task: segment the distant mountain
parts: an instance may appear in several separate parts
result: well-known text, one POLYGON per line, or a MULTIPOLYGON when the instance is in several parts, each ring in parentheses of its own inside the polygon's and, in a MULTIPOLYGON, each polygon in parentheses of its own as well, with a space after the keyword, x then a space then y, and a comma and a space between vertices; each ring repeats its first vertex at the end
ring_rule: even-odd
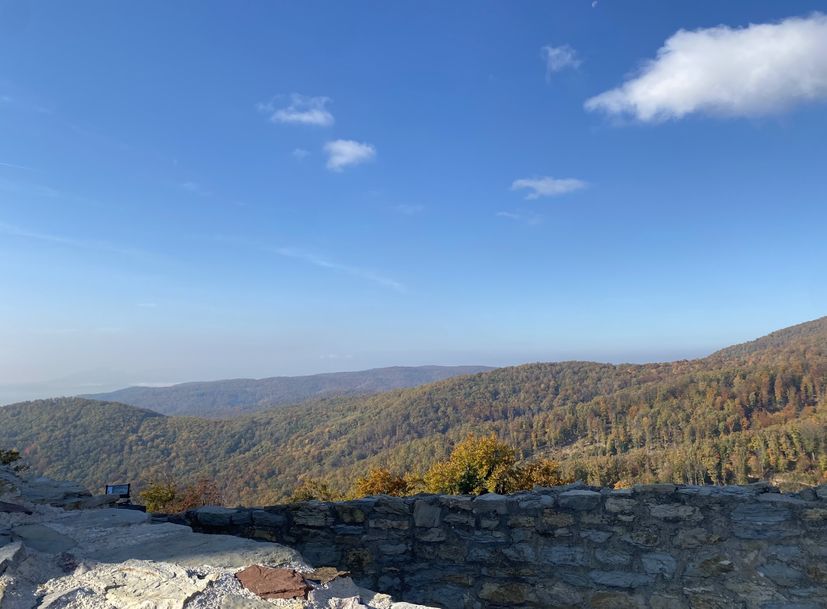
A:
POLYGON ((149 409, 168 415, 226 418, 255 412, 278 406, 338 395, 362 395, 421 385, 457 376, 477 373, 493 369, 485 366, 433 366, 403 367, 399 366, 352 372, 342 372, 290 377, 275 377, 260 379, 234 379, 204 382, 192 382, 163 387, 136 386, 105 393, 89 394, 80 396, 103 401, 111 401, 149 409))
POLYGON ((448 379, 428 385, 367 396, 330 397, 225 420, 172 417, 125 405, 75 398, 34 401, 0 408, 0 448, 18 448, 34 468, 54 477, 75 479, 96 488, 107 482, 131 481, 138 483, 166 474, 185 480, 202 475, 213 477, 222 488, 229 503, 263 504, 285 499, 303 475, 323 477, 340 490, 375 465, 417 473, 447 454, 454 443, 470 432, 493 433, 518 448, 521 455, 558 458, 565 472, 597 486, 637 482, 742 483, 760 478, 812 484, 827 478, 827 317, 698 359, 646 365, 616 365, 582 362, 525 365, 448 379))

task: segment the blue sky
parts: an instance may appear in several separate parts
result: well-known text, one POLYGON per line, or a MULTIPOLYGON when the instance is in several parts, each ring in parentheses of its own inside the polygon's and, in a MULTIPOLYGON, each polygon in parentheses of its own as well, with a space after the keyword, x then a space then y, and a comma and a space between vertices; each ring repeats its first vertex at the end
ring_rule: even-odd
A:
POLYGON ((323 2, 170 2, 0 2, 0 383, 34 383, 64 377, 105 384, 296 374, 400 364, 506 364, 571 358, 638 361, 693 356, 825 314, 827 73, 827 22, 813 2, 323 2))

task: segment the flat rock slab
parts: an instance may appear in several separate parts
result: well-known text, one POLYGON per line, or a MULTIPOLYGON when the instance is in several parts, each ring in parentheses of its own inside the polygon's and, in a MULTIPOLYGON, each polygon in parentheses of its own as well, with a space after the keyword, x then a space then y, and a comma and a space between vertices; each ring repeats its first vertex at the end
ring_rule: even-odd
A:
POLYGON ((22 506, 17 504, 0 501, 0 512, 11 513, 21 513, 29 515, 33 513, 26 508, 22 506))
POLYGON ((43 609, 73 609, 79 607, 111 607, 115 609, 182 609, 189 600, 206 589, 213 581, 213 577, 196 577, 188 574, 186 570, 176 565, 151 563, 142 561, 131 560, 119 565, 102 564, 78 576, 68 576, 50 581, 44 586, 46 594, 39 607, 43 609), (89 598, 105 599, 105 603, 89 604, 89 598))
POLYGON ((68 551, 77 546, 77 542, 72 538, 59 532, 51 527, 40 524, 31 524, 29 525, 21 525, 11 529, 12 537, 20 540, 28 547, 41 552, 56 554, 68 551))
POLYGON ((245 588, 265 599, 285 599, 304 598, 311 588, 300 573, 292 569, 274 568, 257 565, 253 565, 236 573, 236 577, 245 588))
POLYGON ((290 548, 276 544, 260 542, 235 536, 194 533, 189 527, 166 523, 162 524, 144 524, 100 530, 98 534, 89 536, 81 540, 81 547, 73 551, 76 555, 104 562, 121 562, 130 558, 168 562, 187 567, 209 566, 217 568, 238 569, 254 564, 277 566, 286 565, 301 565, 304 561, 298 552, 290 548))

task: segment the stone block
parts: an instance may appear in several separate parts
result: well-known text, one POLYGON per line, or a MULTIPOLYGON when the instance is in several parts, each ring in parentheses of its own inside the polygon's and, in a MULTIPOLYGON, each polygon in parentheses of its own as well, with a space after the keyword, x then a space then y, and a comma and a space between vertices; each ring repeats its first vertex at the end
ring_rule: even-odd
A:
POLYGON ((430 501, 424 500, 417 500, 414 504, 414 508, 413 512, 414 522, 417 527, 427 527, 431 528, 440 526, 441 522, 441 508, 430 501))
POLYGON ((632 589, 650 585, 654 583, 655 579, 653 575, 624 571, 606 571, 594 570, 589 572, 589 578, 595 583, 603 586, 632 589))
POLYGON ((361 500, 352 502, 338 503, 334 505, 334 509, 339 519, 346 524, 359 524, 367 521, 367 513, 375 503, 375 500, 361 500))
POLYGON ((579 489, 562 492, 558 498, 558 504, 563 509, 578 511, 584 511, 598 509, 601 503, 601 494, 595 491, 579 489))
POLYGON ((595 558, 599 561, 608 565, 615 566, 624 566, 630 564, 633 558, 631 554, 619 550, 608 548, 600 548, 595 551, 595 558))
POLYGON ((780 562, 771 562, 757 568, 758 573, 769 579, 776 584, 783 587, 789 587, 797 585, 803 579, 804 575, 801 571, 780 562))
POLYGON ((695 527, 686 529, 682 528, 678 530, 672 540, 673 545, 678 548, 685 549, 691 549, 712 544, 720 540, 718 535, 711 533, 705 529, 695 527))
POLYGON ((532 586, 526 583, 505 581, 484 581, 478 593, 480 598, 492 604, 498 605, 513 606, 524 603, 532 594, 532 586))
POLYGON ((444 541, 447 537, 447 532, 440 528, 431 528, 429 529, 417 529, 415 532, 415 536, 418 540, 426 542, 435 542, 444 541))
POLYGON ((584 547, 561 545, 554 545, 541 548, 539 552, 539 560, 544 563, 555 565, 584 566, 588 564, 586 553, 584 547))
POLYGON ((512 544, 502 549, 502 552, 509 560, 517 562, 532 562, 536 560, 536 554, 532 545, 525 543, 520 543, 518 544, 512 544))
POLYGON ((650 515, 655 518, 661 519, 669 522, 692 521, 698 521, 703 518, 697 507, 678 503, 670 503, 668 504, 657 504, 649 506, 650 515))
POLYGON ((642 564, 645 572, 652 575, 663 575, 667 580, 673 577, 677 567, 677 560, 671 555, 664 552, 653 552, 644 554, 641 557, 642 564))
POLYGON ((658 529, 648 528, 638 528, 623 536, 621 540, 636 547, 645 548, 652 548, 658 546, 660 542, 660 538, 658 529))
POLYGON ((475 498, 472 503, 472 508, 475 513, 480 513, 495 512, 499 514, 506 514, 508 511, 508 499, 506 496, 494 493, 486 493, 475 498))
POLYGON ((712 577, 731 572, 735 569, 735 565, 728 555, 717 552, 715 553, 705 553, 699 557, 695 558, 687 567, 685 574, 690 577, 712 577))
POLYGON ((588 529, 580 532, 580 537, 589 541, 600 544, 605 543, 612 536, 612 532, 608 531, 596 530, 592 529, 588 529))
POLYGON ((411 511, 409 503, 404 498, 381 495, 376 498, 376 502, 374 506, 374 511, 380 514, 390 514, 398 516, 409 516, 411 511))
POLYGON ((616 592, 595 592, 591 597, 589 606, 593 609, 643 609, 645 606, 644 601, 639 596, 616 592))
POLYGON ((322 502, 308 502, 306 503, 298 504, 296 508, 292 511, 292 519, 294 524, 310 527, 326 527, 330 525, 334 522, 333 516, 330 505, 322 502))
POLYGON ((634 495, 645 494, 661 494, 661 495, 674 493, 677 489, 676 485, 667 483, 657 483, 653 484, 637 484, 632 487, 632 491, 634 495))
POLYGON ((639 503, 635 500, 627 497, 621 497, 609 496, 605 502, 605 508, 607 512, 616 513, 631 513, 639 503))
POLYGON ((549 528, 564 527, 572 525, 574 522, 574 518, 571 514, 559 512, 549 509, 543 511, 540 521, 540 525, 544 528, 549 528))
POLYGON ((282 526, 286 523, 286 517, 283 512, 279 511, 257 510, 253 510, 251 513, 252 522, 257 527, 267 527, 278 528, 282 526))

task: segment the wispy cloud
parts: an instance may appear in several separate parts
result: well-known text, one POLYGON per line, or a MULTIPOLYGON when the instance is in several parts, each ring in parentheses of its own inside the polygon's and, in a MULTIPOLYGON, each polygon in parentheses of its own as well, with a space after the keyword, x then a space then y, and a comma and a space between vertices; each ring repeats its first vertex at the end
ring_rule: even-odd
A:
POLYGON ((568 68, 575 69, 581 65, 582 61, 578 58, 577 53, 571 46, 565 44, 560 46, 544 46, 541 50, 541 54, 546 66, 546 79, 550 80, 553 74, 568 68))
POLYGON ((298 160, 302 160, 311 154, 308 150, 301 148, 296 148, 291 152, 292 156, 298 160))
POLYGON ((51 243, 68 247, 81 249, 101 251, 106 252, 132 256, 139 255, 145 255, 144 251, 119 247, 106 242, 79 239, 55 235, 33 231, 17 226, 0 222, 0 234, 31 240, 51 243))
POLYGON ((0 178, 0 190, 23 196, 32 196, 54 198, 61 196, 61 192, 56 189, 46 185, 33 183, 25 181, 12 180, 4 178, 0 178))
POLYGON ((319 126, 329 126, 335 123, 334 117, 327 107, 331 100, 326 97, 311 97, 294 93, 289 96, 289 102, 286 106, 281 103, 279 108, 276 103, 283 100, 283 96, 278 96, 269 102, 256 104, 260 113, 266 114, 271 122, 287 124, 299 124, 319 126))
POLYGON ((180 188, 187 192, 201 196, 210 196, 212 193, 207 189, 197 182, 191 181, 187 181, 180 184, 180 188))
POLYGON ((530 225, 535 225, 540 224, 543 220, 543 216, 536 214, 531 214, 516 213, 505 211, 498 211, 495 216, 518 222, 523 222, 530 225))
POLYGON ((0 167, 8 168, 13 169, 29 171, 34 171, 31 167, 26 166, 17 164, 4 162, 0 162, 0 167))
POLYGON ((425 208, 423 205, 399 204, 395 206, 394 205, 393 210, 400 214, 409 216, 418 214, 423 212, 425 208))
POLYGON ((328 155, 327 166, 330 170, 340 172, 346 167, 364 163, 372 159, 376 156, 376 151, 374 146, 370 144, 356 141, 339 139, 327 142, 324 146, 324 150, 328 155))
POLYGON ((793 17, 776 23, 754 24, 741 28, 722 26, 692 31, 681 30, 672 35, 657 52, 656 58, 646 62, 638 73, 620 86, 585 101, 585 109, 592 111, 601 111, 611 115, 628 115, 644 122, 660 122, 696 113, 724 116, 755 116, 779 113, 801 103, 827 100, 827 16, 817 13, 805 18, 793 17))
POLYGON ((588 184, 584 181, 572 178, 565 178, 561 179, 548 176, 543 177, 518 179, 513 182, 511 186, 511 190, 518 190, 525 189, 530 191, 525 198, 531 200, 537 199, 541 197, 551 197, 565 194, 585 188, 588 184))
POLYGON ((367 280, 392 289, 399 292, 405 292, 406 288, 402 283, 370 270, 339 263, 306 251, 300 249, 290 248, 266 248, 270 251, 282 256, 303 261, 318 267, 337 271, 362 279, 367 280))

